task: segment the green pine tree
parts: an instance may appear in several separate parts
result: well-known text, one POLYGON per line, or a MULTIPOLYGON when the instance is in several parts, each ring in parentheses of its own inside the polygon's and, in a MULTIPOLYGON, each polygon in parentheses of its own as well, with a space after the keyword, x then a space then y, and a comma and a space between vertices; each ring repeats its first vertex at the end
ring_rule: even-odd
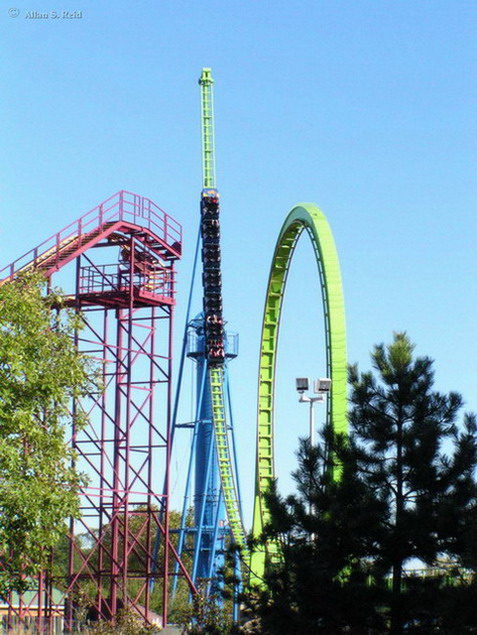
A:
POLYGON ((294 475, 298 493, 283 499, 275 484, 267 496, 270 518, 259 543, 273 541, 280 547, 280 560, 269 564, 262 588, 248 589, 244 596, 250 617, 256 617, 249 632, 281 634, 285 624, 288 632, 308 634, 434 632, 451 634, 475 632, 475 614, 477 551, 475 536, 477 527, 477 425, 474 415, 464 415, 462 426, 456 424, 463 400, 457 393, 442 394, 434 390, 433 362, 428 357, 413 357, 414 347, 405 333, 396 334, 390 346, 376 346, 372 354, 373 372, 360 374, 356 366, 350 367, 350 438, 337 437, 325 429, 321 443, 315 448, 302 439, 298 456, 298 468, 294 475), (416 562, 428 572, 413 575, 406 568, 416 562), (340 480, 333 480, 332 462, 340 464, 340 480), (439 573, 435 565, 446 562, 439 573))
POLYGON ((428 357, 413 357, 414 346, 405 333, 397 333, 389 346, 377 345, 372 354, 373 372, 359 374, 356 366, 350 367, 349 378, 351 386, 349 419, 360 481, 386 510, 380 521, 379 539, 372 555, 376 568, 390 575, 392 594, 390 605, 390 625, 392 634, 402 633, 406 623, 419 624, 419 614, 428 613, 435 616, 427 626, 437 627, 439 620, 438 590, 444 594, 450 585, 442 583, 429 594, 423 578, 414 577, 411 584, 405 580, 405 569, 414 559, 426 566, 434 566, 438 559, 444 557, 457 565, 475 565, 475 540, 470 540, 477 519, 477 487, 475 477, 477 458, 476 421, 474 415, 465 415, 462 427, 457 426, 457 418, 463 403, 462 396, 453 392, 445 395, 433 390, 434 380, 433 362, 428 357))
POLYGON ((311 448, 308 440, 301 439, 298 454, 298 468, 293 476, 297 486, 296 494, 283 498, 274 484, 267 497, 271 520, 265 528, 260 543, 273 541, 280 546, 280 561, 268 565, 263 588, 249 590, 244 594, 249 614, 259 617, 260 627, 256 632, 275 634, 283 633, 284 624, 289 632, 309 635, 317 633, 366 632, 373 628, 377 633, 384 625, 380 609, 387 593, 385 585, 372 574, 372 561, 370 557, 379 538, 376 534, 384 511, 382 501, 374 498, 357 476, 355 459, 344 438, 334 438, 329 430, 323 433, 323 443, 311 448), (341 477, 338 483, 333 479, 328 454, 324 448, 332 448, 334 456, 339 456, 341 467, 341 477))

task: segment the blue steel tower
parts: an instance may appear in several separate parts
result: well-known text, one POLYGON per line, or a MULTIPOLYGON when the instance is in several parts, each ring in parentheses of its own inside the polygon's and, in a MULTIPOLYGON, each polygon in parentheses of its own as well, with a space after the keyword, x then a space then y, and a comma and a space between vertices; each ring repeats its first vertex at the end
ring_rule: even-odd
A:
MULTIPOLYGON (((178 546, 179 555, 187 550, 193 552, 191 576, 194 582, 206 579, 208 591, 213 590, 217 570, 223 563, 224 546, 227 541, 232 541, 241 546, 245 546, 238 481, 227 365, 228 361, 236 357, 238 350, 238 335, 225 333, 223 315, 220 237, 220 217, 219 194, 216 188, 215 173, 213 102, 211 69, 204 69, 199 82, 201 89, 201 112, 203 183, 200 207, 201 215, 199 239, 202 268, 202 312, 192 319, 188 316, 179 379, 178 396, 182 377, 182 369, 186 356, 196 364, 196 389, 197 399, 194 422, 190 425, 173 423, 174 431, 181 427, 190 427, 193 431, 178 546), (187 524, 187 513, 193 506, 193 520, 187 524)), ((192 281, 193 288, 199 253, 197 248, 192 281)), ((188 314, 192 296, 191 288, 188 314)))
MULTIPOLYGON (((195 544, 192 574, 193 579, 213 579, 215 572, 223 563, 223 550, 225 538, 231 533, 228 524, 224 497, 222 492, 218 458, 215 440, 211 394, 209 387, 208 367, 206 354, 206 339, 204 325, 204 312, 188 323, 187 356, 196 362, 196 376, 197 412, 195 450, 190 459, 196 463, 191 466, 193 473, 193 499, 195 544)), ((224 354, 226 363, 238 355, 238 334, 224 333, 224 354)), ((228 386, 228 377, 225 377, 227 383, 225 390, 228 386)))

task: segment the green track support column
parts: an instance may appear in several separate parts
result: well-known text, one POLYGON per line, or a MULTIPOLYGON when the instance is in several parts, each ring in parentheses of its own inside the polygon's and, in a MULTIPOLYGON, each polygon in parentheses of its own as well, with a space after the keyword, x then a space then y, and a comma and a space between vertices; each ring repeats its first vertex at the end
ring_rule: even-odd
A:
MULTIPOLYGON (((257 453, 254 510, 252 532, 254 539, 259 537, 269 517, 268 511, 263 495, 275 478, 274 461, 274 413, 275 377, 278 337, 284 293, 289 269, 296 244, 305 229, 313 244, 321 287, 324 312, 327 373, 332 380, 331 392, 328 401, 327 418, 336 432, 347 433, 347 367, 345 314, 340 269, 332 232, 324 214, 314 204, 302 203, 292 209, 283 224, 275 249, 269 278, 262 329, 258 391, 257 453)), ((264 574, 266 563, 273 560, 277 553, 276 545, 270 543, 264 551, 259 550, 252 552, 250 560, 250 582, 260 584, 264 574)))

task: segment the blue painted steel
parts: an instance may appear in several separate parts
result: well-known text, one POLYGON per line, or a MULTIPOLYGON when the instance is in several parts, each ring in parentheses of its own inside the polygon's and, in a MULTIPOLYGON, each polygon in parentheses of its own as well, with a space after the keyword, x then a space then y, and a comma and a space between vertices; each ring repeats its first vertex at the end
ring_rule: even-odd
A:
MULTIPOLYGON (((178 552, 180 556, 191 541, 194 545, 192 580, 205 579, 209 591, 214 589, 217 570, 224 562, 224 544, 227 538, 236 538, 237 526, 243 531, 241 511, 229 484, 223 475, 232 476, 229 480, 236 483, 237 465, 226 363, 237 356, 238 335, 225 333, 222 306, 219 193, 215 186, 215 165, 214 158, 212 80, 210 70, 205 68, 200 81, 201 87, 202 127, 204 178, 200 204, 201 214, 200 236, 201 240, 203 312, 191 321, 189 314, 186 325, 187 347, 186 356, 196 362, 196 380, 197 404, 183 507, 181 527, 179 533, 178 552), (193 527, 186 527, 186 518, 193 497, 193 527), (227 471, 224 467, 224 450, 227 456, 227 471), (189 534, 194 540, 185 540, 189 534), (217 398, 217 385, 219 389, 219 402, 217 398), (231 512, 231 500, 235 504, 231 512), (220 374, 220 383, 215 379, 220 374), (220 406, 220 417, 216 414, 220 406), (191 496, 192 482, 194 490, 191 496)), ((180 396, 185 354, 182 354, 176 405, 180 396)), ((194 272, 199 258, 197 248, 194 264, 194 272)), ((185 426, 177 424, 174 416, 174 429, 185 426)), ((177 575, 174 581, 174 590, 177 585, 177 575)), ((195 280, 193 275, 191 291, 195 280)))
MULTIPOLYGON (((205 352, 204 329, 204 319, 202 313, 189 321, 187 330, 185 356, 196 362, 196 409, 191 442, 182 512, 182 518, 177 549, 180 556, 186 548, 188 534, 193 536, 193 552, 191 577, 196 582, 200 579, 208 580, 207 592, 213 588, 217 570, 224 565, 223 545, 230 532, 220 479, 212 418, 211 398, 209 390, 208 366, 205 352), (193 504, 194 511, 193 523, 191 527, 187 527, 186 523, 188 511, 193 504)), ((233 420, 231 404, 231 393, 227 367, 229 361, 238 356, 238 335, 234 333, 225 333, 225 392, 231 437, 234 467, 237 471, 237 461, 233 431, 233 420)), ((173 584, 173 595, 177 588, 178 568, 176 566, 173 584)), ((183 427, 174 419, 174 425, 176 429, 183 427)), ((183 371, 179 370, 179 376, 183 378, 183 371)), ((180 359, 182 365, 186 359, 180 359)))
MULTIPOLYGON (((212 418, 211 397, 208 389, 209 383, 207 379, 203 384, 200 380, 204 373, 208 373, 205 355, 196 356, 197 395, 200 395, 201 407, 198 417, 197 443, 195 453, 194 523, 196 528, 196 545, 192 575, 193 579, 209 577, 213 564, 211 560, 212 553, 216 551, 214 543, 215 523, 225 519, 225 511, 224 504, 220 505, 220 484, 212 418)), ((203 319, 196 320, 195 334, 201 351, 205 351, 203 316, 199 316, 203 319)))
MULTIPOLYGON (((188 356, 196 361, 197 392, 199 407, 197 419, 197 440, 195 449, 194 502, 194 515, 195 545, 192 575, 192 580, 214 578, 216 570, 223 565, 223 547, 225 536, 229 533, 226 510, 221 487, 212 416, 211 396, 209 391, 208 364, 206 353, 203 313, 190 323, 188 356), (203 380, 205 374, 207 379, 203 380)), ((237 334, 225 334, 225 357, 227 361, 237 356, 237 334)), ((236 465, 235 446, 234 448, 234 461, 236 465)), ((231 414, 230 401, 227 408, 231 414)), ((227 399, 230 395, 230 390, 227 390, 227 399)))
MULTIPOLYGON (((201 230, 199 225, 195 248, 194 259, 186 313, 186 319, 182 344, 178 378, 177 383, 178 387, 175 396, 171 426, 171 431, 170 442, 172 446, 177 425, 177 416, 180 397, 180 388, 182 384, 182 380, 187 347, 189 323, 191 311, 192 301, 199 259, 199 253, 201 242, 201 230)), ((153 551, 152 572, 154 573, 157 569, 158 560, 161 538, 161 533, 159 528, 156 533, 153 551)), ((177 583, 177 576, 179 569, 179 564, 176 560, 175 567, 175 574, 173 591, 174 593, 177 583)), ((186 522, 187 506, 182 515, 182 523, 186 522)), ((152 578, 150 585, 152 589, 155 585, 155 578, 152 578)), ((183 527, 181 527, 181 532, 180 536, 183 540, 183 527)), ((165 482, 162 491, 166 491, 165 482)), ((194 448, 190 456, 193 457, 194 448)), ((182 553, 182 544, 179 553, 182 553)), ((187 485, 189 482, 189 475, 187 479, 187 485)), ((186 490, 185 501, 187 498, 187 492, 186 490)), ((161 511, 161 521, 162 519, 162 510, 161 511)))
MULTIPOLYGON (((190 504, 190 492, 192 481, 192 477, 196 452, 197 440, 200 425, 199 414, 202 408, 202 398, 207 375, 204 366, 200 380, 200 389, 198 393, 194 426, 194 432, 192 438, 186 481, 184 498, 181 517, 181 526, 179 530, 178 553, 181 557, 184 550, 186 537, 189 532, 197 533, 197 524, 192 528, 187 528, 187 517, 190 504)), ((179 567, 176 563, 174 574, 175 574, 173 582, 172 596, 174 596, 177 587, 179 567)), ((180 383, 178 389, 178 394, 180 394, 180 383)), ((199 381, 199 376, 197 373, 197 381, 199 381)), ((196 561, 196 557, 194 557, 194 562, 196 561)))

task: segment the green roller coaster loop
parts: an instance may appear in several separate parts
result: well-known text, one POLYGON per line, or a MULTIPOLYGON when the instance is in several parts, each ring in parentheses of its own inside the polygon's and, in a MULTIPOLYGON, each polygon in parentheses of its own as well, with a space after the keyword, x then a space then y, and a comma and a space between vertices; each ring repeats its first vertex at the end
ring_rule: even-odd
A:
MULTIPOLYGON (((327 373, 332 380, 332 388, 327 404, 327 420, 338 433, 347 433, 347 368, 345 314, 340 269, 332 232, 324 214, 315 204, 303 203, 293 208, 288 215, 281 229, 273 258, 268 285, 262 330, 259 372, 258 397, 257 454, 254 510, 252 532, 253 538, 258 538, 269 516, 263 494, 275 478, 274 461, 274 401, 277 348, 281 314, 287 277, 295 247, 300 236, 305 229, 313 244, 321 286, 324 311, 327 373)), ((273 559, 276 554, 276 545, 268 544, 266 551, 258 550, 253 551, 250 558, 250 581, 258 585, 263 578, 266 562, 273 559)))

